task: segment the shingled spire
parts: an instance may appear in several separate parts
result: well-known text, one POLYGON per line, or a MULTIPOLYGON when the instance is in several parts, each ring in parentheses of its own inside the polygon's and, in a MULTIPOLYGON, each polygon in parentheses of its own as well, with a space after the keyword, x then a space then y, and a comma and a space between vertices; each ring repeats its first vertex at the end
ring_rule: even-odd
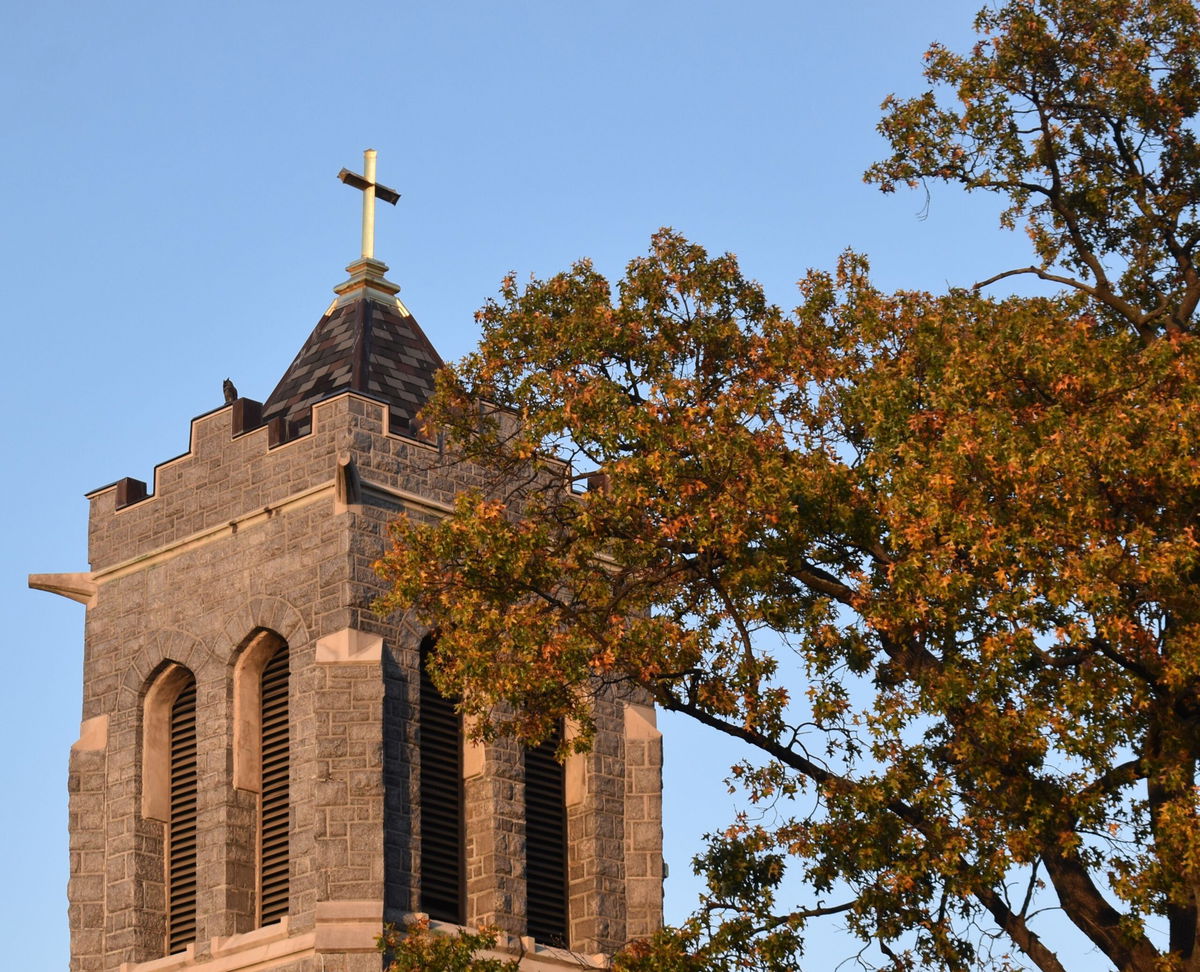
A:
POLYGON ((414 419, 432 392, 434 374, 444 363, 403 302, 396 296, 400 288, 385 277, 388 266, 374 257, 374 206, 376 198, 395 204, 400 194, 375 181, 375 151, 368 149, 364 154, 364 176, 342 169, 339 179, 364 193, 362 251, 360 258, 347 267, 349 278, 333 288, 338 297, 324 314, 264 404, 262 420, 284 419, 289 437, 311 431, 311 410, 314 403, 343 391, 354 391, 389 404, 392 432, 415 433, 414 419))

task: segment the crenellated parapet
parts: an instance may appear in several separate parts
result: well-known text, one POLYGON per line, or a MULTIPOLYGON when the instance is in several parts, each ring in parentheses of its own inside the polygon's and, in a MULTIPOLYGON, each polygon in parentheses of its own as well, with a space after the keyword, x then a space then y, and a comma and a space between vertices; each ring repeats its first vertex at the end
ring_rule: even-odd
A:
POLYGON ((312 405, 308 432, 278 442, 267 424, 248 428, 237 420, 246 414, 248 400, 242 399, 192 420, 188 451, 155 467, 151 487, 130 477, 90 492, 89 556, 94 574, 100 578, 164 549, 193 544, 267 520, 281 510, 337 496, 339 468, 352 463, 359 479, 396 502, 446 508, 459 490, 479 483, 480 474, 459 463, 449 476, 434 445, 408 434, 395 434, 391 429, 393 413, 389 405, 348 391, 312 405), (442 466, 434 477, 430 466, 442 466))

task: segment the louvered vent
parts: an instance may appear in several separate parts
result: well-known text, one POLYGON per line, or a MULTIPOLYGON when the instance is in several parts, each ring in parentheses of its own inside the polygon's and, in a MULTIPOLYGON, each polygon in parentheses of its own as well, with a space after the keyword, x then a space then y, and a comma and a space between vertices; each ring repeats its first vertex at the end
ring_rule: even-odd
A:
POLYGON ((453 703, 439 693, 429 676, 426 668, 432 645, 428 639, 422 645, 420 661, 420 712, 419 733, 420 775, 421 909, 435 919, 461 924, 465 921, 465 896, 463 834, 463 807, 461 757, 461 723, 453 703))
POLYGON ((562 736, 558 731, 536 748, 525 750, 527 917, 528 934, 544 944, 564 947, 568 946, 566 817, 564 794, 564 768, 554 756, 562 736))
POLYGON ((260 925, 277 922, 287 914, 289 899, 289 714, 288 706, 289 655, 287 646, 283 645, 274 654, 263 670, 261 686, 262 712, 262 778, 259 843, 259 897, 260 925))
POLYGON ((196 938, 197 767, 196 738, 196 688, 194 680, 190 680, 173 703, 170 722, 171 746, 170 799, 166 863, 168 911, 167 918, 167 954, 180 952, 196 938))

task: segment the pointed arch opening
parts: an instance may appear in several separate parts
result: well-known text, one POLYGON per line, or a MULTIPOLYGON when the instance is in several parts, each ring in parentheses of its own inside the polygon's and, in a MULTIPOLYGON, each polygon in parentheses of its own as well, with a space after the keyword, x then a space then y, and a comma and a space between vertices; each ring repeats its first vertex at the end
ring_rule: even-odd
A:
POLYGON ((290 754, 290 654, 287 642, 278 633, 260 628, 247 640, 234 667, 233 786, 257 794, 254 876, 254 914, 256 927, 276 923, 287 915, 290 896, 290 754))
POLYGON ((197 918, 197 869, 198 775, 196 719, 197 697, 195 676, 181 664, 169 663, 155 678, 146 694, 143 705, 142 817, 163 822, 163 864, 165 899, 165 954, 181 952, 196 940, 197 918))

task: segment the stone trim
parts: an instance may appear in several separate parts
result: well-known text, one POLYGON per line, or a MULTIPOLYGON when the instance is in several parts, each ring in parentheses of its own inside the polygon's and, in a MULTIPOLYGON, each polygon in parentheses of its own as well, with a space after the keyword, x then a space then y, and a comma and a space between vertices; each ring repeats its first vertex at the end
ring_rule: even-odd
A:
POLYGON ((317 640, 315 661, 319 664, 339 665, 344 664, 381 664, 383 640, 382 636, 347 627, 317 640))
POLYGON ((106 713, 82 721, 80 727, 79 738, 71 747, 71 752, 94 752, 106 750, 108 742, 108 729, 109 717, 106 713))
MULTIPOLYGON (((586 776, 587 754, 571 752, 564 764, 564 804, 567 809, 583 804, 586 796, 586 776)), ((578 724, 572 719, 565 720, 564 733, 565 741, 569 743, 579 736, 578 724)))
POLYGON ((377 951, 376 940, 383 928, 383 903, 379 900, 366 899, 362 900, 341 900, 317 902, 315 910, 316 933, 315 945, 317 952, 330 952, 377 951))
POLYGON ((143 705, 142 758, 142 789, 141 810, 143 818, 166 822, 170 819, 171 757, 171 710, 177 698, 189 682, 196 683, 195 675, 185 666, 170 663, 155 679, 146 694, 143 705))
POLYGON ((409 507, 416 507, 423 510, 437 513, 450 514, 454 512, 454 505, 431 499, 412 492, 372 482, 368 480, 360 480, 360 486, 363 494, 371 493, 388 500, 397 500, 409 507))
POLYGON ((120 972, 164 972, 173 972, 173 970, 185 968, 194 964, 195 958, 195 943, 186 946, 184 951, 158 959, 139 963, 123 962, 119 967, 120 972))
POLYGON ((362 511, 362 493, 360 476, 352 458, 347 455, 339 455, 335 470, 334 514, 362 511))
POLYGON ((262 716, 261 677, 266 664, 281 647, 288 643, 274 631, 262 630, 254 635, 240 652, 234 666, 232 755, 233 759, 233 787, 257 793, 261 791, 262 783, 261 747, 262 743, 262 716))
POLYGON ((479 777, 484 774, 486 766, 486 746, 483 741, 471 739, 471 733, 478 720, 475 716, 464 716, 461 731, 462 753, 461 757, 462 777, 464 781, 479 777))
MULTIPOLYGON (((183 952, 141 963, 122 962, 120 972, 264 972, 299 959, 330 952, 376 952, 376 939, 382 929, 382 902, 374 900, 318 902, 316 908, 316 930, 303 935, 289 936, 287 917, 275 924, 246 933, 211 939, 211 958, 196 961, 194 945, 189 945, 183 952)), ((521 969, 527 972, 561 972, 565 970, 598 970, 610 968, 610 959, 602 953, 586 954, 540 945, 530 936, 510 936, 500 933, 495 948, 482 952, 482 957, 507 960, 519 957, 521 969)), ((428 920, 428 915, 406 912, 401 917, 402 926, 424 919, 435 934, 459 935, 465 927, 449 923, 428 920)))
POLYGON ((626 702, 624 716, 625 733, 628 739, 648 741, 660 740, 663 734, 656 726, 656 709, 651 705, 644 705, 626 702))

